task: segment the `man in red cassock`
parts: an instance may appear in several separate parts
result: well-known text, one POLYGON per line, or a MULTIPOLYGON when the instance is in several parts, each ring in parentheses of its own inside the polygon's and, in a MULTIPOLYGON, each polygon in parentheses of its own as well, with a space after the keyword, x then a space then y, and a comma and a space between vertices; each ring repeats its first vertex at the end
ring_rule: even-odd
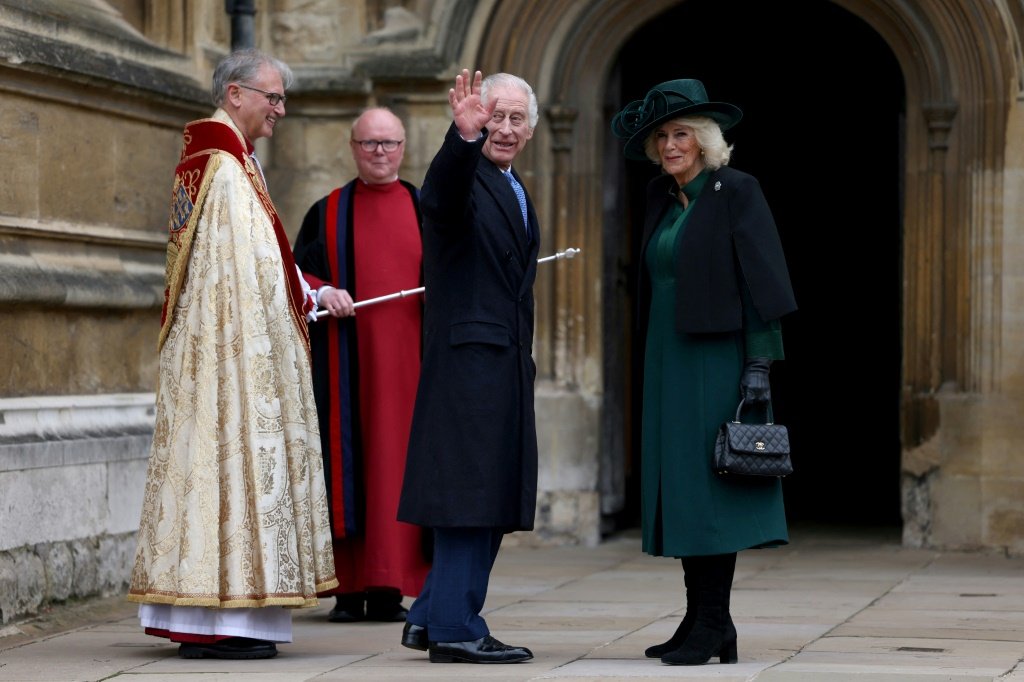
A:
POLYGON ((317 290, 318 305, 334 315, 310 326, 314 390, 319 415, 338 587, 319 596, 336 595, 336 604, 328 616, 331 622, 404 621, 403 595, 418 596, 430 566, 420 527, 396 521, 411 420, 420 370, 422 307, 421 296, 395 299, 354 309, 353 302, 421 286, 422 248, 417 188, 397 176, 404 155, 405 133, 401 120, 387 108, 375 107, 364 111, 353 124, 349 143, 359 176, 313 204, 305 216, 294 247, 295 258, 311 287, 317 290))

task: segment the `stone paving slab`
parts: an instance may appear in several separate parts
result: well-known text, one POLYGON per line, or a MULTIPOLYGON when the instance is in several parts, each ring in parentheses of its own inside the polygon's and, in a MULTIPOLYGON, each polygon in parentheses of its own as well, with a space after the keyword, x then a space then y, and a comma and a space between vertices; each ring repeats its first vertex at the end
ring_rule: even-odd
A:
POLYGON ((731 608, 739 636, 738 665, 668 666, 642 656, 646 647, 669 638, 682 615, 682 575, 678 560, 643 556, 636 533, 618 536, 595 548, 505 546, 499 555, 484 612, 495 636, 506 642, 531 647, 535 660, 515 665, 429 664, 426 654, 399 646, 402 623, 333 624, 325 620, 334 600, 293 613, 294 643, 279 645, 280 656, 268 661, 181 660, 176 645, 141 633, 134 606, 121 597, 54 609, 37 619, 0 628, 0 682, 71 682, 115 679, 130 682, 202 682, 232 679, 248 682, 460 680, 523 682, 530 680, 590 681, 664 679, 769 682, 1024 682, 1024 558, 908 549, 898 546, 898 534, 796 531, 789 547, 740 553, 731 608))

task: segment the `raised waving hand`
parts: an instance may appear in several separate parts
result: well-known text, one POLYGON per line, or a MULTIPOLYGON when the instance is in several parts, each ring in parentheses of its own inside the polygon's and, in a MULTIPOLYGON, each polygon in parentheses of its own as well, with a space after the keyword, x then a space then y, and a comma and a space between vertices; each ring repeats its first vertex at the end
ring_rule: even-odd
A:
POLYGON ((449 90, 449 101, 452 109, 453 119, 463 139, 470 141, 476 140, 482 130, 490 119, 496 104, 496 100, 492 101, 486 106, 482 103, 480 95, 482 79, 481 71, 476 71, 471 80, 469 69, 463 69, 461 74, 456 76, 455 86, 449 90))

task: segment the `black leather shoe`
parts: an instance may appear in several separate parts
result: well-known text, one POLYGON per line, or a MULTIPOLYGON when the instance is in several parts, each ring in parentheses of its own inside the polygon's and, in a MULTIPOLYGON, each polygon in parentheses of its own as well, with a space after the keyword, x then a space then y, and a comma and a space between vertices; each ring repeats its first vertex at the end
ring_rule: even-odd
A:
POLYGON ((428 634, 427 628, 425 627, 406 622, 402 633, 401 644, 405 647, 421 651, 427 651, 429 647, 428 634))
POLYGON ((336 606, 328 613, 328 622, 334 622, 347 623, 356 622, 364 620, 364 600, 363 593, 359 593, 336 595, 336 606))
POLYGON ((506 645, 488 634, 480 639, 464 642, 429 642, 429 659, 431 663, 454 663, 458 662, 477 663, 515 663, 529 660, 533 658, 532 652, 527 648, 506 645))
POLYGON ((244 637, 232 637, 213 643, 206 644, 190 643, 180 643, 178 656, 185 659, 200 659, 205 657, 223 659, 258 659, 271 658, 277 655, 276 645, 272 642, 244 637))
POLYGON ((377 606, 368 603, 366 611, 365 619, 370 621, 383 622, 405 622, 408 610, 400 605, 377 606))
POLYGON ((381 622, 405 622, 408 610, 401 605, 402 595, 397 589, 384 591, 373 590, 366 592, 366 620, 381 622))

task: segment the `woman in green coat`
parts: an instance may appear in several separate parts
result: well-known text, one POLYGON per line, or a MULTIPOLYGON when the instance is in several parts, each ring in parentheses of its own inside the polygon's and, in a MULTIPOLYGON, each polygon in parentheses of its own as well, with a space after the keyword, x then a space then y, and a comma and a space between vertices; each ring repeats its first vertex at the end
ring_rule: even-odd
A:
POLYGON ((703 664, 716 655, 723 664, 737 662, 736 630, 728 610, 737 551, 786 544, 788 537, 780 480, 772 478, 719 476, 710 467, 718 426, 734 417, 739 398, 761 410, 770 400, 769 369, 772 361, 784 358, 779 318, 797 309, 782 248, 771 212, 755 177, 727 167, 731 152, 721 132, 738 123, 743 113, 732 104, 709 101, 701 81, 683 78, 654 86, 644 99, 629 104, 613 119, 613 133, 626 140, 626 158, 652 160, 664 171, 648 187, 638 295, 644 356, 641 475, 643 548, 649 555, 679 557, 683 565, 687 612, 671 639, 644 652, 668 664, 703 664))

